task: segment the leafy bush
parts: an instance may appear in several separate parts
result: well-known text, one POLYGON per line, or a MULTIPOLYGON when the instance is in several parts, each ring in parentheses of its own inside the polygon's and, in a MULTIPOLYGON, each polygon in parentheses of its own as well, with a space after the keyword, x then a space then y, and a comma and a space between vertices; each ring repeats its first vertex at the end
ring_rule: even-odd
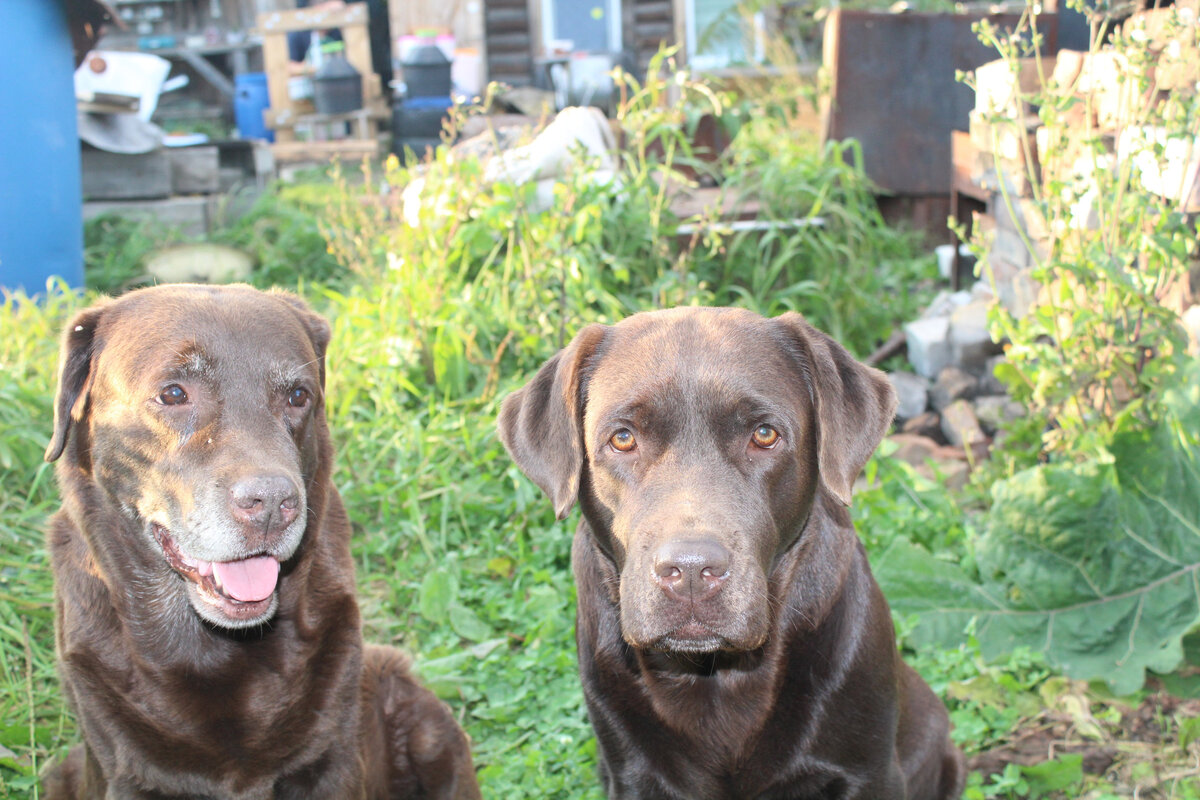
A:
MULTIPOLYGON (((1197 255, 1197 224, 1168 186, 1161 196, 1144 188, 1140 174, 1167 175, 1169 160, 1165 143, 1176 139, 1191 142, 1200 123, 1200 97, 1192 90, 1157 92, 1153 74, 1159 59, 1151 42, 1114 30, 1114 19, 1107 8, 1090 9, 1073 3, 1092 20, 1095 35, 1091 58, 1111 49, 1121 66, 1115 89, 1129 96, 1125 115, 1101 128, 1078 76, 1071 85, 1058 85, 1038 59, 1039 90, 1020 97, 1019 107, 1036 107, 1046 143, 1040 171, 1029 171, 1034 207, 1050 236, 1043 248, 1025 240, 1036 261, 1029 275, 1041 288, 1033 308, 1021 318, 998 305, 991 316, 994 339, 1008 339, 1007 364, 997 373, 1015 397, 1023 401, 1044 426, 1043 446, 1048 453, 1068 458, 1103 457, 1108 438, 1128 424, 1154 425, 1160 410, 1152 404, 1161 387, 1172 384, 1187 338, 1168 299, 1186 285, 1188 268, 1197 255), (1114 141, 1124 150, 1118 160, 1114 141)), ((1035 58, 1042 39, 1032 15, 1026 25, 1006 34, 983 22, 978 28, 981 40, 994 47, 1016 72, 1019 57, 1035 58)), ((1006 127, 1024 134, 1026 120, 996 114, 988 119, 995 129, 1006 127)), ((1176 33, 1184 53, 1197 47, 1198 28, 1178 26, 1176 33)), ((1001 181, 1003 203, 1011 216, 1018 201, 1001 181)), ((987 242, 979 242, 987 275, 987 242)))
POLYGON ((1182 637, 1199 623, 1200 523, 1200 365, 1192 364, 1182 385, 1164 392, 1165 417, 1157 426, 1118 431, 1111 440, 1112 461, 1050 464, 1028 469, 992 486, 993 504, 972 544, 977 577, 905 541, 897 541, 875 561, 877 577, 898 614, 918 614, 920 621, 913 633, 914 641, 954 645, 968 621, 975 620, 983 654, 991 659, 1024 644, 1040 649, 1054 667, 1075 678, 1104 678, 1119 695, 1140 689, 1147 669, 1170 673, 1183 663, 1182 637))

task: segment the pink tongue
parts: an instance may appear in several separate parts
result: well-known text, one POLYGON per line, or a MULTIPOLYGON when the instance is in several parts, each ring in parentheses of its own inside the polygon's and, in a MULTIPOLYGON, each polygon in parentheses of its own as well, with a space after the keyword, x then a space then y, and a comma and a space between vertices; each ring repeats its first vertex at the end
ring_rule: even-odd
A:
POLYGON ((280 566, 275 557, 263 556, 228 562, 214 562, 212 566, 214 575, 225 592, 234 599, 244 602, 257 602, 268 598, 275 589, 280 566))

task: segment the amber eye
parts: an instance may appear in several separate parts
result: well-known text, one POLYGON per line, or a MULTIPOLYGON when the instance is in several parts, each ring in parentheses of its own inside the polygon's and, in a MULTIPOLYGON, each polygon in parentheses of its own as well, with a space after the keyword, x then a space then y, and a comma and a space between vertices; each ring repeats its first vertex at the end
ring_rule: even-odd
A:
POLYGON ((294 408, 303 408, 308 404, 311 395, 308 390, 302 387, 296 387, 290 393, 288 399, 288 404, 294 408))
POLYGON ((621 429, 610 438, 609 443, 613 449, 619 452, 632 452, 636 447, 636 439, 632 432, 626 429, 621 429))
POLYGON ((764 449, 771 449, 777 444, 781 437, 778 431, 772 427, 764 424, 757 427, 752 434, 752 441, 758 447, 764 449))
POLYGON ((158 396, 158 402, 164 405, 171 406, 185 404, 188 400, 187 392, 177 384, 172 384, 163 389, 158 396))

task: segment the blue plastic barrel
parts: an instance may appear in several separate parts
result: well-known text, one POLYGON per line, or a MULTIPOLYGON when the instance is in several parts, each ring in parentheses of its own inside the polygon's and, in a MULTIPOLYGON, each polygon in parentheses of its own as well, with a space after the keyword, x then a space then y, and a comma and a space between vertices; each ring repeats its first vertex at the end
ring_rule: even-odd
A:
POLYGON ((0 288, 11 290, 22 289, 31 294, 44 292, 48 278, 58 275, 76 288, 83 285, 82 199, 80 154, 73 80, 74 64, 64 0, 0 0, 0 75, 7 76, 0 83, 0 135, 0 288))
POLYGON ((245 139, 263 139, 274 142, 274 131, 267 127, 263 118, 263 113, 269 106, 269 96, 266 73, 244 73, 235 76, 235 93, 234 104, 235 120, 240 136, 245 139))

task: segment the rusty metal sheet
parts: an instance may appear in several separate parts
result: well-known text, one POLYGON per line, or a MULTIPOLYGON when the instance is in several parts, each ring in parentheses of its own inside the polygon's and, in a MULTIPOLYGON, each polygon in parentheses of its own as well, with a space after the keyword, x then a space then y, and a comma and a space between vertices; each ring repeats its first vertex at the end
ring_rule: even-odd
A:
MULTIPOLYGON (((971 70, 998 57, 996 51, 983 45, 970 27, 984 16, 976 14, 889 13, 839 10, 830 15, 825 31, 824 62, 832 84, 822 117, 826 139, 854 138, 861 141, 866 172, 881 188, 900 194, 947 194, 951 183, 950 131, 966 130, 975 95, 969 87, 955 80, 956 70, 971 70)), ((1053 13, 1039 17, 1039 27, 1045 38, 1045 52, 1054 52, 1057 18, 1053 13)), ((1014 29, 1021 18, 1013 13, 986 16, 999 29, 1014 29)))

